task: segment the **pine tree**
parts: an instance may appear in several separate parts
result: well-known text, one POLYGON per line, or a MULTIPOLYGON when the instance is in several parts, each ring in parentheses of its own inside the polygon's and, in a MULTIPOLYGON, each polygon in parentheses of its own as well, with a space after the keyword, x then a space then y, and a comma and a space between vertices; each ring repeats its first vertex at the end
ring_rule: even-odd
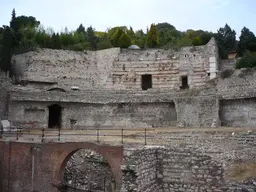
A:
POLYGON ((240 38, 239 38, 240 40, 238 44, 239 51, 239 55, 242 56, 245 51, 247 50, 255 52, 256 50, 256 38, 253 32, 251 32, 248 28, 244 27, 241 32, 240 38))
POLYGON ((230 28, 230 27, 227 23, 224 27, 219 29, 217 34, 215 36, 218 45, 220 57, 223 59, 226 59, 229 51, 234 51, 236 48, 236 32, 230 28))

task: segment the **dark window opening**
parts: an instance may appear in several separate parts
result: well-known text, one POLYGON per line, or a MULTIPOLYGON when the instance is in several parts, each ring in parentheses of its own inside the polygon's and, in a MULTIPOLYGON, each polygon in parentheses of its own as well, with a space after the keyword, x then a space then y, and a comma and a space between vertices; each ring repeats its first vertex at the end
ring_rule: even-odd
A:
POLYGON ((123 71, 125 71, 125 65, 123 65, 122 69, 123 67, 123 71))
POLYGON ((142 82, 141 87, 142 85, 142 90, 147 90, 151 88, 152 88, 152 75, 142 75, 141 80, 141 84, 142 82))
POLYGON ((183 76, 181 77, 182 85, 180 88, 183 89, 188 89, 189 88, 188 81, 188 76, 183 76))
POLYGON ((210 73, 208 73, 208 76, 210 76, 210 73))
POLYGON ((49 115, 48 124, 48 128, 61 128, 61 112, 62 110, 60 106, 56 104, 49 106, 49 115))

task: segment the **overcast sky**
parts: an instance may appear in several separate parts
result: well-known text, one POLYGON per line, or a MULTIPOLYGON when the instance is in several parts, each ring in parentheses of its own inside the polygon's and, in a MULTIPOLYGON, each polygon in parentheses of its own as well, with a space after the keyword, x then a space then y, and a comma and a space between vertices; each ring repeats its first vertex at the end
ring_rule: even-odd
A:
POLYGON ((173 25, 179 30, 196 29, 201 29, 215 32, 219 27, 223 27, 227 22, 239 34, 243 26, 247 27, 256 34, 256 0, 39 0, 0 0, 0 25, 9 24, 12 9, 15 8, 17 15, 33 16, 42 23, 44 27, 51 27, 56 31, 60 31, 67 27, 72 30, 77 28, 81 22, 86 27, 92 25, 96 30, 105 31, 108 27, 121 26, 121 25, 132 26, 135 30, 140 29, 145 29, 152 23, 167 22, 173 25))

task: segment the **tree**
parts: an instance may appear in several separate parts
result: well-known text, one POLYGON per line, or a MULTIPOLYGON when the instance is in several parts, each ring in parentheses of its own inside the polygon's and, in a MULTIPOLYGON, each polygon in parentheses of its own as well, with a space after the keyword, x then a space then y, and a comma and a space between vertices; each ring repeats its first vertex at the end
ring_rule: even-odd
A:
POLYGON ((156 26, 153 24, 152 23, 149 31, 147 35, 146 42, 147 47, 152 48, 156 48, 159 44, 158 36, 158 32, 156 26))
POLYGON ((119 42, 121 35, 122 37, 123 31, 123 30, 119 28, 119 29, 116 30, 111 39, 111 42, 114 47, 119 47, 120 43, 119 42))
POLYGON ((231 27, 227 24, 223 27, 225 28, 220 28, 215 36, 218 45, 220 57, 223 59, 226 59, 228 54, 228 52, 236 50, 236 32, 230 28, 231 27))
POLYGON ((248 28, 244 27, 241 31, 241 34, 239 38, 240 40, 238 44, 238 52, 241 57, 246 50, 252 51, 256 51, 256 38, 253 32, 251 32, 248 28))
POLYGON ((122 33, 122 34, 119 40, 119 47, 124 48, 128 48, 131 44, 131 40, 129 36, 125 33, 122 33))
POLYGON ((185 36, 181 36, 183 37, 176 39, 175 43, 174 43, 173 47, 178 48, 185 46, 191 46, 192 45, 192 41, 189 37, 185 36))
POLYGON ((135 32, 135 39, 133 39, 131 43, 136 45, 140 47, 140 48, 144 48, 145 46, 146 35, 145 34, 143 31, 144 30, 139 30, 135 32))
POLYGON ((93 50, 97 50, 97 47, 98 39, 95 35, 94 30, 92 27, 93 26, 91 26, 87 28, 88 42, 90 43, 91 47, 93 50))
POLYGON ((246 51, 243 56, 244 57, 240 58, 236 64, 236 68, 238 69, 243 68, 252 68, 256 67, 256 53, 253 53, 249 51, 246 51))
POLYGON ((131 26, 129 30, 127 30, 127 35, 129 36, 130 40, 135 39, 135 34, 132 27, 131 26))
POLYGON ((99 37, 98 48, 99 50, 103 49, 112 48, 113 47, 107 33, 104 33, 103 35, 99 37))
POLYGON ((13 29, 17 28, 16 25, 15 20, 16 22, 16 13, 14 8, 12 11, 12 17, 10 23, 10 27, 13 29))
POLYGON ((11 59, 13 51, 14 43, 14 39, 11 27, 5 26, 3 33, 3 38, 1 43, 2 45, 2 49, 0 51, 0 69, 4 70, 5 71, 12 71, 11 64, 11 59))
POLYGON ((86 33, 85 28, 82 24, 80 24, 76 31, 77 33, 81 33, 85 34, 86 33))
POLYGON ((43 48, 51 48, 52 46, 51 40, 51 36, 48 34, 46 32, 43 28, 44 27, 40 27, 37 31, 36 35, 35 40, 37 44, 38 45, 43 48))
POLYGON ((61 44, 60 37, 58 33, 56 34, 54 33, 51 38, 51 48, 54 49, 61 49, 61 44))
POLYGON ((85 37, 83 32, 78 33, 78 31, 76 31, 76 33, 75 31, 73 35, 74 41, 75 44, 80 43, 86 42, 85 41, 85 37))
POLYGON ((107 32, 110 39, 113 39, 113 37, 117 31, 122 30, 123 32, 127 32, 128 30, 126 26, 119 26, 115 27, 110 29, 109 28, 107 32))

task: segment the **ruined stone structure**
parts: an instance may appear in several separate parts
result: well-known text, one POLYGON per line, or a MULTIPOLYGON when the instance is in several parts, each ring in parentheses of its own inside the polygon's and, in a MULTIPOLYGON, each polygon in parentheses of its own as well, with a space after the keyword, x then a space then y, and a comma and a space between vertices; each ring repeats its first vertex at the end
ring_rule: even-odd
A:
POLYGON ((186 47, 176 50, 149 49, 141 50, 122 49, 116 48, 93 52, 89 51, 79 52, 60 50, 41 49, 12 57, 12 61, 15 72, 15 84, 1 85, 5 91, 1 91, 0 98, 0 119, 8 119, 11 123, 11 127, 26 128, 50 128, 59 127, 66 129, 110 128, 117 127, 121 128, 156 127, 216 127, 221 126, 254 127, 256 122, 255 77, 255 70, 234 70, 235 60, 221 61, 218 56, 218 51, 215 40, 211 39, 205 46, 186 47))
POLYGON ((112 146, 96 144, 86 142, 37 143, 28 143, 0 141, 0 147, 2 150, 0 154, 0 191, 7 192, 32 192, 36 191, 45 192, 58 192, 57 187, 62 186, 59 184, 67 183, 71 186, 77 186, 78 189, 69 191, 79 191, 79 189, 88 189, 88 181, 95 187, 91 189, 102 191, 102 178, 107 177, 105 192, 114 192, 113 188, 118 192, 177 192, 252 192, 256 190, 255 176, 256 162, 256 130, 248 131, 241 130, 234 133, 227 131, 216 131, 202 132, 198 131, 180 132, 179 131, 171 133, 167 136, 166 133, 159 134, 154 138, 160 140, 165 137, 169 137, 169 144, 164 146, 148 146, 129 144, 122 146, 112 146), (113 174, 114 184, 110 186, 110 179, 113 174), (72 184, 76 181, 76 185, 72 184))
MULTIPOLYGON (((123 175, 123 182, 122 191, 126 192, 129 191, 133 192, 138 191, 171 191, 179 191, 177 192, 187 191, 196 192, 194 191, 229 192, 256 191, 255 174, 252 175, 246 173, 248 170, 255 173, 256 152, 256 136, 255 132, 237 132, 233 134, 230 132, 214 132, 202 133, 198 132, 180 133, 178 132, 170 134, 169 144, 164 146, 147 146, 135 147, 127 146, 124 148, 123 175)), ((166 133, 161 136, 166 138, 166 133)))
POLYGON ((113 180, 114 184, 113 189, 107 192, 120 191, 121 186, 122 174, 121 166, 123 157, 123 146, 113 146, 101 145, 101 146, 91 143, 84 142, 62 143, 28 143, 10 142, 0 141, 0 146, 1 150, 0 157, 0 192, 59 192, 58 187, 59 189, 64 182, 65 178, 64 179, 65 168, 72 155, 80 149, 92 150, 96 153, 101 154, 107 162, 113 176, 113 180))

